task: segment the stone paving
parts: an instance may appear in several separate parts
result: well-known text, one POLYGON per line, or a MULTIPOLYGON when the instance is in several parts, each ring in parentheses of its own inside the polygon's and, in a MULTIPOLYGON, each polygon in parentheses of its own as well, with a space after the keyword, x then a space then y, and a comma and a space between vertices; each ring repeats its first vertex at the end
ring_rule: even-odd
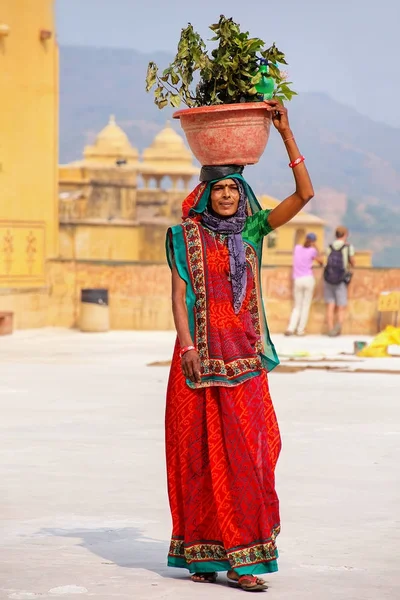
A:
MULTIPOLYGON (((184 571, 167 569, 165 563, 170 527, 165 476, 163 429, 165 389, 169 368, 146 366, 170 358, 174 335, 169 332, 111 332, 107 334, 86 334, 64 330, 31 330, 0 338, 0 599, 25 600, 47 598, 113 600, 236 598, 244 593, 228 585, 223 574, 215 586, 190 583, 184 571)), ((264 598, 283 600, 398 600, 400 596, 400 572, 398 564, 400 495, 398 457, 400 434, 399 374, 353 373, 309 370, 295 373, 272 373, 269 378, 283 438, 283 449, 277 472, 277 486, 281 501, 282 533, 278 539, 280 572, 268 577, 270 587, 264 598)), ((273 338, 285 357, 308 352, 308 358, 347 356, 350 364, 354 338, 273 338)), ((371 359, 383 370, 396 370, 400 359, 371 359)))

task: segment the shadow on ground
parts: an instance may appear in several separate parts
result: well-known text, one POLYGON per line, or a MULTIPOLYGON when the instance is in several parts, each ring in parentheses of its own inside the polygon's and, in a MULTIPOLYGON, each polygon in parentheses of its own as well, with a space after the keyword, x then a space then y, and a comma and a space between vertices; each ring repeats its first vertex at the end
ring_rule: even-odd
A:
POLYGON ((81 540, 78 546, 85 548, 103 559, 102 564, 116 564, 122 567, 144 569, 151 571, 163 577, 172 578, 178 578, 187 577, 187 573, 183 570, 175 573, 166 566, 168 543, 164 541, 156 540, 146 537, 140 529, 134 527, 118 528, 99 528, 95 529, 81 528, 71 529, 47 528, 41 529, 38 535, 71 538, 81 540))
MULTIPOLYGON (((157 540, 146 537, 140 529, 135 527, 117 528, 99 528, 95 529, 83 528, 70 529, 54 528, 42 528, 37 535, 70 538, 77 540, 81 540, 77 545, 84 548, 103 559, 101 564, 115 564, 124 568, 143 569, 154 573, 166 579, 177 580, 189 580, 188 570, 168 568, 166 564, 169 542, 157 540)), ((221 574, 216 585, 229 588, 232 592, 240 589, 221 574)))

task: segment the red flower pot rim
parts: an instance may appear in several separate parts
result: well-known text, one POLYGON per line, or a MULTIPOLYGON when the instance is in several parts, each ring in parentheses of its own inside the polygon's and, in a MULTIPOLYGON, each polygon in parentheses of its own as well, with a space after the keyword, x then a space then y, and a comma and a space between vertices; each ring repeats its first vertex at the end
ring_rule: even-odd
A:
POLYGON ((190 113, 191 115, 208 113, 212 112, 231 111, 239 111, 267 109, 267 105, 263 102, 251 102, 247 103, 243 103, 229 104, 224 104, 205 106, 191 108, 181 109, 173 113, 173 119, 180 119, 181 116, 190 113))

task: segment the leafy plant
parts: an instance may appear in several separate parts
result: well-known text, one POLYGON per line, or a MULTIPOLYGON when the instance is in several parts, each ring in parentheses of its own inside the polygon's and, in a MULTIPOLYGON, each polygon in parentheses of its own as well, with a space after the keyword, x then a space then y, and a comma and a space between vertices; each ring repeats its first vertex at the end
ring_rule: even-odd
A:
POLYGON ((263 40, 249 37, 249 32, 241 32, 239 25, 231 19, 221 15, 218 23, 211 25, 210 29, 214 32, 213 42, 218 42, 217 47, 212 50, 210 56, 206 49, 206 45, 199 34, 195 32, 191 24, 182 30, 175 59, 159 76, 158 67, 154 62, 149 62, 146 79, 146 91, 149 92, 155 85, 154 96, 155 103, 161 109, 169 104, 178 108, 182 102, 189 107, 195 107, 219 104, 227 104, 257 101, 256 85, 261 81, 262 75, 259 71, 259 62, 261 57, 268 61, 268 75, 274 79, 275 83, 274 97, 282 100, 290 100, 296 93, 290 87, 291 83, 286 81, 286 73, 281 71, 278 64, 286 65, 285 55, 274 44, 265 50, 263 40), (199 78, 199 84, 194 85, 195 76, 199 78))

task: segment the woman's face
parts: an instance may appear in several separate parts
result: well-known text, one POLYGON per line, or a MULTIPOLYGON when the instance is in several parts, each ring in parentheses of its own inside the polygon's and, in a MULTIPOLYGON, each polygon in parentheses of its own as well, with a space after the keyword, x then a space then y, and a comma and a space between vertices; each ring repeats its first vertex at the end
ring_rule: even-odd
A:
POLYGON ((226 217, 232 216, 237 212, 240 196, 238 184, 234 179, 224 179, 214 184, 211 191, 211 205, 214 212, 221 216, 226 217))

